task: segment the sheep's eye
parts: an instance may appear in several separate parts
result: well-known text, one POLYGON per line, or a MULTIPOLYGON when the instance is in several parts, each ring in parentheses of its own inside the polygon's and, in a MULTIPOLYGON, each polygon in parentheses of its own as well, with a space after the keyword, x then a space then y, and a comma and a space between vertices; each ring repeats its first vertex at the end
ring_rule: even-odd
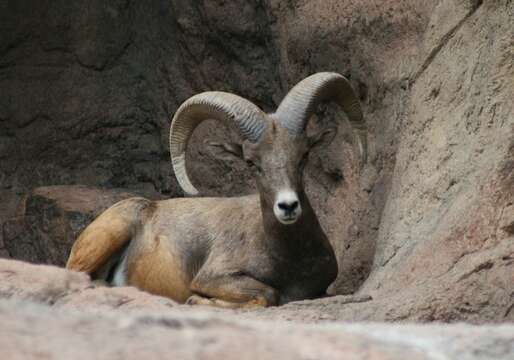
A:
POLYGON ((247 159, 249 160, 246 160, 247 165, 252 168, 256 169, 258 173, 262 173, 262 168, 258 165, 253 162, 254 161, 247 159))

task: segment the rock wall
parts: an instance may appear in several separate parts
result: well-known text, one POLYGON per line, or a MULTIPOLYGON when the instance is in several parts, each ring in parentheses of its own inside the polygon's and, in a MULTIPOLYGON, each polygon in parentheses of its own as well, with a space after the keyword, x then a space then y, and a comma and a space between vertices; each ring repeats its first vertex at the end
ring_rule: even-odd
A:
MULTIPOLYGON (((14 216, 23 217, 24 194, 39 186, 79 184, 174 196, 181 196, 170 170, 167 148, 169 119, 182 101, 197 92, 216 89, 242 94, 266 110, 272 110, 291 86, 312 72, 330 70, 346 74, 359 94, 370 129, 370 160, 362 173, 357 172, 347 129, 343 125, 331 147, 313 154, 306 172, 308 191, 339 258, 340 274, 333 288, 340 294, 359 290, 373 295, 375 306, 354 304, 337 316, 354 319, 356 312, 369 319, 505 320, 513 317, 514 221, 514 175, 513 56, 514 4, 508 0, 373 1, 337 0, 188 1, 184 0, 140 1, 6 1, 0 3, 0 192, 4 206, 0 211, 0 222, 14 216)), ((204 141, 234 135, 214 124, 204 124, 195 134, 190 155, 192 177, 205 194, 234 195, 253 191, 252 179, 242 163, 216 161, 203 145, 204 141)), ((321 110, 313 126, 337 121, 340 115, 331 107, 321 110)), ((0 255, 3 242, 7 241, 5 225, 0 240, 0 255)))

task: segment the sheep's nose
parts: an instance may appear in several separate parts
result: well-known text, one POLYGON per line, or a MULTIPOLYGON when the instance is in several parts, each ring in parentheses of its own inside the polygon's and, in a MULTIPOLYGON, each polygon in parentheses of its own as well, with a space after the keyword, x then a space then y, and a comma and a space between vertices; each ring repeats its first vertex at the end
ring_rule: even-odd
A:
POLYGON ((291 190, 283 190, 278 192, 276 200, 273 209, 275 215, 278 220, 282 223, 287 225, 295 223, 300 217, 302 212, 302 208, 297 193, 291 190))
POLYGON ((282 210, 288 214, 292 213, 298 207, 299 203, 299 202, 295 200, 291 202, 282 202, 278 203, 278 207, 282 210))

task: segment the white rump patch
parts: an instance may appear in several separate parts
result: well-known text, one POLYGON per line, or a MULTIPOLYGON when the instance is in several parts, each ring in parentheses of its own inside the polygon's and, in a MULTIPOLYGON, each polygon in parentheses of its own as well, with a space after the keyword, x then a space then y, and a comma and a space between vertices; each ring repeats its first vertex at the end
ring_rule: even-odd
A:
POLYGON ((127 283, 127 250, 126 248, 121 256, 121 261, 116 267, 113 278, 111 284, 113 286, 121 287, 129 285, 127 283))

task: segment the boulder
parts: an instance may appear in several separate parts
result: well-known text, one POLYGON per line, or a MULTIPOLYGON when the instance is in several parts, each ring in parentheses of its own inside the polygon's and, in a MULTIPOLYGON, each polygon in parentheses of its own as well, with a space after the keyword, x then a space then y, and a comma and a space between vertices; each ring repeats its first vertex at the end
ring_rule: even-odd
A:
POLYGON ((72 245, 82 230, 97 216, 108 207, 119 201, 136 195, 135 193, 120 189, 104 189, 82 186, 50 186, 37 188, 24 197, 22 210, 18 211, 18 215, 4 222, 2 228, 4 250, 11 257, 32 262, 58 265, 63 266, 66 262, 72 245))
POLYGON ((34 302, 49 305, 92 312, 101 312, 115 310, 130 310, 165 311, 176 305, 172 300, 149 294, 132 287, 110 288, 96 284, 90 280, 89 276, 83 273, 74 272, 53 266, 35 265, 20 261, 0 259, 0 299, 34 302))
POLYGON ((148 294, 133 288, 118 288, 96 287, 85 275, 50 266, 34 265, 18 261, 0 259, 0 354, 3 359, 112 359, 170 358, 187 359, 330 359, 456 359, 472 360, 487 359, 508 360, 514 352, 514 325, 483 325, 478 327, 464 324, 450 325, 439 324, 421 325, 328 322, 320 318, 312 325, 312 315, 317 311, 313 304, 323 305, 328 299, 297 303, 295 322, 283 319, 263 320, 265 311, 252 310, 241 313, 228 310, 221 311, 199 306, 177 305, 166 299, 148 294))
POLYGON ((145 358, 210 359, 316 359, 334 359, 376 360, 405 358, 415 360, 447 359, 484 360, 488 359, 505 360, 510 359, 513 353, 514 329, 513 325, 473 327, 469 325, 433 325, 427 326, 411 325, 347 324, 313 325, 266 321, 240 321, 231 316, 224 316, 203 312, 192 314, 165 314, 147 313, 110 315, 106 314, 95 315, 50 308, 42 305, 27 303, 18 304, 0 299, 0 355, 11 360, 25 360, 46 358, 57 359, 107 359, 120 358, 128 360, 145 358))
POLYGON ((2 205, 0 209, 0 258, 10 258, 9 253, 5 246, 3 233, 2 228, 3 223, 7 220, 18 216, 23 214, 24 210, 23 208, 24 204, 24 196, 21 194, 11 190, 0 190, 0 200, 2 205))

